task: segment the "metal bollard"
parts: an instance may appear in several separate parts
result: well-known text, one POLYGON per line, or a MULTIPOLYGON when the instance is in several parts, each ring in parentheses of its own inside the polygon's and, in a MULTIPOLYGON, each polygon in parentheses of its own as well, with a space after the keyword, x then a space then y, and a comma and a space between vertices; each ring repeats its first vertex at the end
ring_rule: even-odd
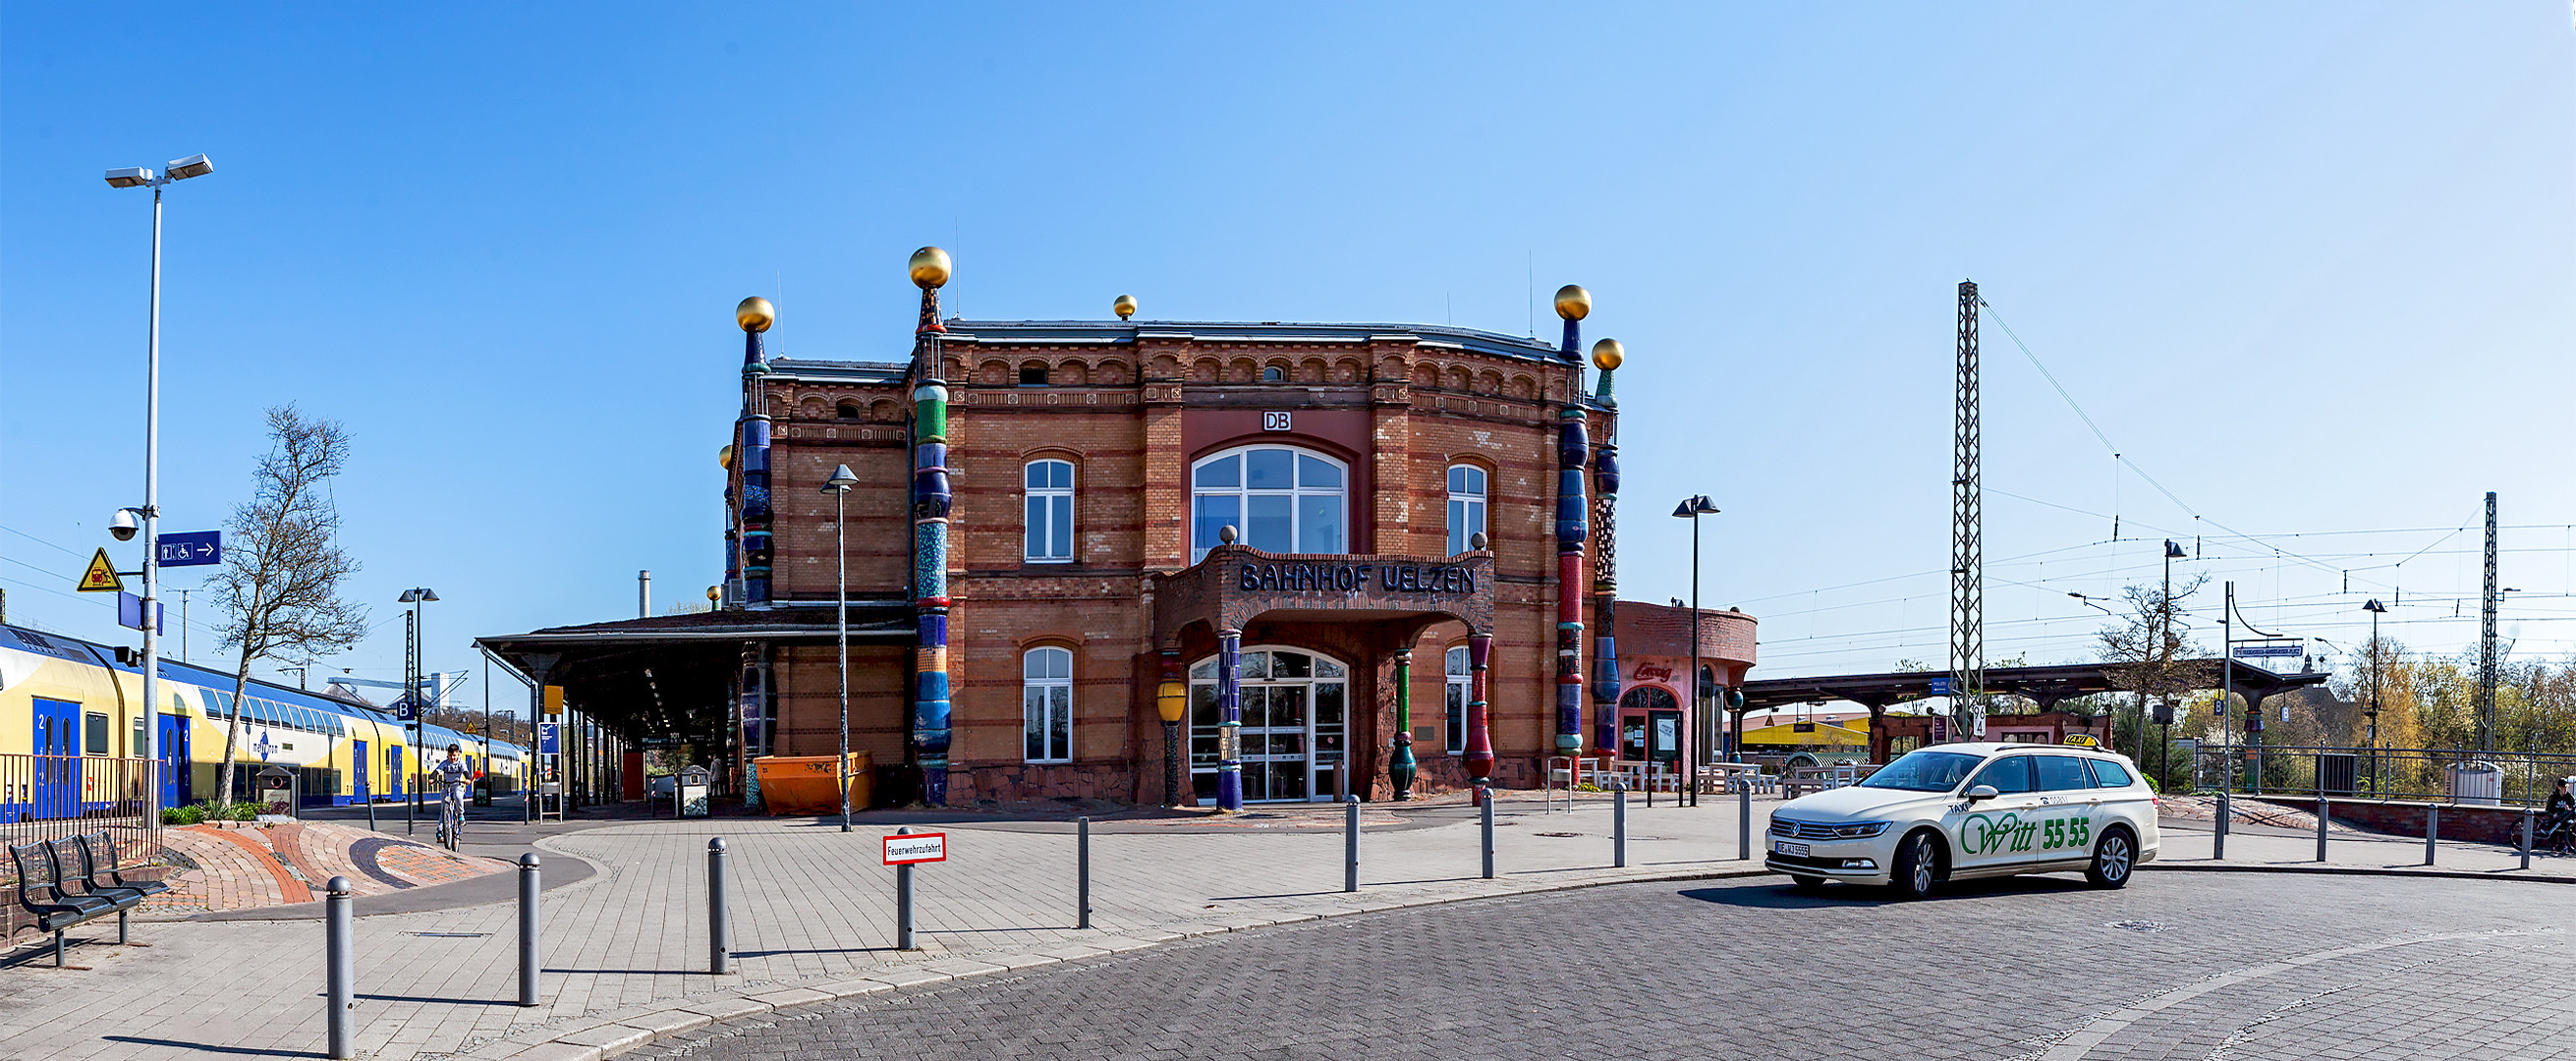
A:
POLYGON ((1614 857, 1614 868, 1625 868, 1627 864, 1627 823, 1628 795, 1623 783, 1614 786, 1613 823, 1614 857))
MULTIPOLYGON (((896 949, 908 951, 915 949, 914 886, 914 866, 908 862, 896 866, 896 949)), ((907 835, 912 831, 907 827, 898 827, 896 835, 907 835)))
POLYGON ((1346 795, 1345 800, 1345 822, 1346 828, 1344 893, 1358 892, 1360 812, 1360 804, 1356 795, 1346 795))
POLYGON ((2325 793, 2320 792, 2317 803, 2316 818, 2316 861, 2322 863, 2327 861, 2329 806, 2325 793))
POLYGON ((2213 833, 2212 860, 2224 860, 2225 841, 2232 816, 2229 789, 2222 788, 2219 794, 2219 801, 2213 833))
POLYGON ((519 1005, 530 1008, 539 1004, 539 979, 540 975, 539 932, 540 859, 536 853, 524 853, 519 860, 519 896, 520 900, 519 941, 520 980, 519 1005))
POLYGON ((2427 807, 2427 822, 2425 842, 2425 856, 2424 865, 2431 866, 2436 864, 2436 845, 2438 837, 2438 805, 2432 805, 2427 807))
POLYGON ((326 1019, 327 1057, 337 1059, 353 1058, 354 954, 351 884, 345 877, 335 876, 326 883, 326 1019))
POLYGON ((1091 888, 1091 820, 1085 816, 1077 818, 1078 834, 1078 921, 1077 928, 1086 930, 1091 928, 1092 905, 1090 900, 1091 888))
POLYGON ((1481 815, 1482 878, 1492 880, 1495 876, 1494 808, 1490 789, 1480 788, 1478 792, 1482 806, 1481 815))
POLYGON ((1751 785, 1740 778, 1737 780, 1739 799, 1739 860, 1749 860, 1752 852, 1751 840, 1752 830, 1751 785))
POLYGON ((730 954, 725 881, 727 846, 723 838, 715 837, 709 840, 707 848, 707 877, 709 897, 709 912, 710 974, 723 975, 730 972, 730 954))
POLYGON ((2534 812, 2536 808, 2526 807, 2523 817, 2522 838, 2520 857, 2520 869, 2529 869, 2534 843, 2534 812))

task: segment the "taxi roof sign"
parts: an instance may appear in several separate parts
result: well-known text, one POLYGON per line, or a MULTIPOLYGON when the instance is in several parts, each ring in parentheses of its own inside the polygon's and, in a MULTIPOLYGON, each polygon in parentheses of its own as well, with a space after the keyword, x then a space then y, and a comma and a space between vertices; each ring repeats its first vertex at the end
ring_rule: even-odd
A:
POLYGON ((2101 742, 2091 734, 2078 734, 2070 734, 2065 737, 2064 744, 2072 746, 2099 748, 2101 742))
POLYGON ((103 547, 98 549, 76 585, 78 592, 121 592, 125 587, 103 547))

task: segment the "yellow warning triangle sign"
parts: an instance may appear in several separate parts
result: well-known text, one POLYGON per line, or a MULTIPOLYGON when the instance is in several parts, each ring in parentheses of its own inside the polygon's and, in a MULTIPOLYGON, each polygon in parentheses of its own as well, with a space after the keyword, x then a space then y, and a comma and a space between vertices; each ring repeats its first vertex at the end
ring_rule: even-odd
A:
POLYGON ((119 592, 123 590, 123 584, 104 548, 99 548, 76 586, 79 591, 119 592))

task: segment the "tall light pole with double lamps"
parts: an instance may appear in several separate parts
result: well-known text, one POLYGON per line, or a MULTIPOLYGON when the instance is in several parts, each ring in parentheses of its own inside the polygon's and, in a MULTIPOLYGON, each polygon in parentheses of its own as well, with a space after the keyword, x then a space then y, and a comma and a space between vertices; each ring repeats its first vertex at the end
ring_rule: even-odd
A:
MULTIPOLYGON (((2174 540, 2168 539, 2164 541, 2162 595, 2159 599, 2158 618, 2158 639, 2154 651, 2162 653, 2165 666, 2159 668, 2162 677, 2169 679, 2172 656, 2170 630, 2174 611, 2170 595, 2170 577, 2172 561, 2186 556, 2174 540)), ((2145 703, 2143 693, 2140 699, 2141 713, 2138 722, 2139 740, 2137 762, 2143 763, 2147 739, 2148 721, 2145 712, 2145 703)))
POLYGON ((1690 519, 1692 528, 1691 623, 1690 707, 1693 747, 1685 762, 1687 802, 1695 807, 1698 793, 1697 768, 1699 759, 1705 756, 1713 727, 1704 716, 1706 699, 1701 688, 1699 571, 1700 567, 1700 517, 1720 512, 1706 495, 1696 495, 1682 501, 1672 513, 1673 517, 1690 519))
POLYGON ((846 464, 837 465, 821 491, 835 497, 836 611, 839 700, 838 753, 835 769, 841 805, 841 832, 852 832, 848 766, 848 649, 845 517, 847 495, 858 480, 846 464))
POLYGON ((413 777, 412 798, 407 804, 406 833, 415 830, 422 796, 421 787, 424 778, 422 736, 425 731, 426 706, 423 701, 422 686, 428 684, 422 674, 423 646, 425 639, 425 628, 422 624, 422 604, 440 599, 433 589, 414 588, 403 591, 397 602, 411 605, 411 636, 406 655, 406 696, 412 704, 412 731, 410 765, 413 777))
POLYGON ((213 170, 207 155, 200 154, 169 162, 159 174, 146 167, 111 169, 104 176, 111 188, 146 187, 153 189, 152 236, 148 318, 144 496, 141 510, 144 562, 141 613, 143 634, 142 691, 145 731, 145 756, 154 762, 145 809, 150 820, 157 820, 161 803, 162 761, 158 738, 158 688, 159 634, 156 610, 159 585, 157 527, 159 515, 157 505, 159 390, 159 338, 162 207, 163 189, 173 182, 209 174, 213 170))

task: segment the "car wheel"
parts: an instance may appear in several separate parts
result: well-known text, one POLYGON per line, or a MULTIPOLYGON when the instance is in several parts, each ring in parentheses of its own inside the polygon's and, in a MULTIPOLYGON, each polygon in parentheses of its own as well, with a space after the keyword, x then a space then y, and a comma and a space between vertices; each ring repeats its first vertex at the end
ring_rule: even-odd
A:
POLYGON ((1902 841, 1893 864, 1890 887, 1899 899, 1919 899, 1930 895, 1939 880, 1939 857, 1933 836, 1929 831, 1913 833, 1902 841))
POLYGON ((2136 859, 2135 844, 2126 830, 2115 828, 2105 832, 2097 846, 2086 872, 2088 881, 2096 887, 2114 889, 2125 886, 2131 877, 2136 859))
POLYGON ((1822 878, 1810 876, 1792 875, 1790 879, 1790 888, 1795 891, 1804 892, 1814 892, 1822 890, 1825 883, 1822 878))

